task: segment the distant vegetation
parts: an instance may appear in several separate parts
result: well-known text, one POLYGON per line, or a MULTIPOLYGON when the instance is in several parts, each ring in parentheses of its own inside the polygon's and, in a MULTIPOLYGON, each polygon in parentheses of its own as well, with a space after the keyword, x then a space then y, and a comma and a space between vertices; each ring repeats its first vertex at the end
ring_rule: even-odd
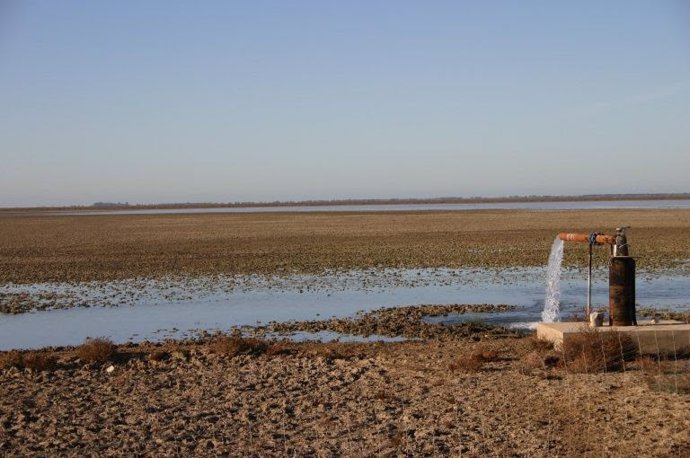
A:
POLYGON ((347 199, 321 200, 242 202, 228 202, 220 203, 202 202, 135 204, 116 202, 96 202, 89 206, 24 207, 20 208, 0 208, 0 210, 73 210, 164 209, 204 208, 235 208, 258 207, 311 206, 358 205, 445 204, 507 203, 512 202, 548 202, 630 200, 683 200, 690 199, 690 193, 655 193, 653 194, 591 194, 567 196, 533 195, 524 196, 484 197, 477 196, 469 197, 407 198, 391 199, 347 199))
POLYGON ((130 206, 129 202, 122 203, 118 202, 117 203, 107 202, 96 202, 91 205, 91 207, 100 209, 105 208, 105 209, 114 208, 126 208, 130 207, 130 206))

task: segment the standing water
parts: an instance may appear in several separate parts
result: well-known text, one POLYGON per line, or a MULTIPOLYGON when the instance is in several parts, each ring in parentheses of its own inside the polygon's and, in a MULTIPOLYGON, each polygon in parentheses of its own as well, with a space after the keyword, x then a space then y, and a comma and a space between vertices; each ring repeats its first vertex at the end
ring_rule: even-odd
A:
POLYGON ((564 251, 564 242, 557 237, 552 245, 547 268, 547 282, 544 306, 542 313, 542 321, 549 323, 559 320, 560 310, 560 274, 564 251))

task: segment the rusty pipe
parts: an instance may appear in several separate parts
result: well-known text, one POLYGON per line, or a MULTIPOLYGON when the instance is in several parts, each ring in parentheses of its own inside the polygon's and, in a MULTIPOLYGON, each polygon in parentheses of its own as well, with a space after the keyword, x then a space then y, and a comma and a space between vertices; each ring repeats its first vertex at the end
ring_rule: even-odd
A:
MULTIPOLYGON (((558 238, 563 241, 571 241, 585 243, 590 243, 590 234, 566 233, 559 233, 558 238)), ((595 242, 600 245, 604 244, 615 245, 616 243, 616 237, 602 234, 597 234, 595 238, 595 242)))

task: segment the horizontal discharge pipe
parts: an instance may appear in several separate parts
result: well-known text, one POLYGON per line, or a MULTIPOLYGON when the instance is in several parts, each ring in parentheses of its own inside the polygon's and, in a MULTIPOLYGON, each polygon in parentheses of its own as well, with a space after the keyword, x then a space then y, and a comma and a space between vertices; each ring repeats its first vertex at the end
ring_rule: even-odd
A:
MULTIPOLYGON (((559 233, 558 238, 564 241, 571 241, 585 243, 590 243, 590 234, 566 233, 559 233)), ((597 234, 595 240, 597 244, 606 244, 615 245, 616 241, 616 237, 602 234, 597 234)))

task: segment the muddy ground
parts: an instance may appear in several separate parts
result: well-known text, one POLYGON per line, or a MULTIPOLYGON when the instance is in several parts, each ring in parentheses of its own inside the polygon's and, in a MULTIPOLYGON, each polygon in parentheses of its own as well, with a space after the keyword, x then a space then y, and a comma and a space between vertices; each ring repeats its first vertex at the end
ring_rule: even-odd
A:
MULTIPOLYGON (((264 274, 306 272, 318 273, 324 270, 381 267, 516 267, 545 265, 555 235, 562 230, 588 232, 593 230, 611 233, 619 224, 631 225, 629 241, 639 269, 686 268, 690 255, 690 210, 631 210, 525 211, 509 210, 445 212, 321 213, 293 213, 93 216, 0 215, 0 283, 29 283, 51 281, 80 281, 140 278, 161 278, 168 275, 193 277, 218 274, 264 274)), ((565 265, 583 266, 586 258, 586 247, 577 245, 566 250, 565 265)), ((596 265, 606 265, 607 249, 596 249, 596 265)))
MULTIPOLYGON (((405 335, 410 340, 399 343, 300 343, 233 336, 213 336, 195 341, 133 344, 116 347, 106 344, 25 352, 0 352, 0 456, 191 456, 689 456, 690 448, 690 351, 680 348, 674 355, 631 356, 610 367, 576 366, 578 359, 556 351, 528 335, 475 322, 451 326, 427 325, 421 320, 422 316, 482 310, 489 313, 493 306, 429 305, 375 311, 349 319, 328 320, 326 325, 303 322, 272 325, 271 331, 313 330, 313 326, 362 334, 405 335)), ((587 359, 600 354, 598 345, 587 359)))
POLYGON ((0 369, 0 456, 500 456, 689 456, 690 440, 690 391, 683 391, 690 365, 687 360, 672 361, 678 371, 661 385, 649 384, 657 366, 630 361, 623 372, 575 374, 553 362, 554 354, 529 337, 486 330, 471 330, 466 336, 389 344, 297 343, 271 344, 252 354, 256 344, 243 354, 228 353, 214 341, 118 346, 117 355, 103 363, 85 363, 72 348, 48 351, 57 358, 56 367, 45 371, 11 368, 0 369), (463 357, 485 354, 486 361, 476 368, 463 357))

